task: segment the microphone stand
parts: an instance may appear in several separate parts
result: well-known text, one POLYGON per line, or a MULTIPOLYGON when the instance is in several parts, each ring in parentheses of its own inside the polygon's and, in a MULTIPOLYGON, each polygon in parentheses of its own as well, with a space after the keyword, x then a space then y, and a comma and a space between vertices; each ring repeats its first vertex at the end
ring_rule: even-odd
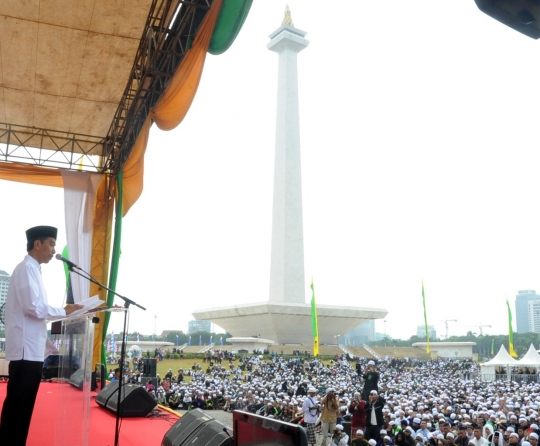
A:
POLYGON ((126 310, 124 313, 124 323, 123 334, 124 338, 122 344, 120 358, 120 375, 118 387, 118 392, 116 416, 115 435, 115 441, 113 445, 118 446, 119 442, 120 420, 121 393, 123 381, 124 362, 126 345, 127 315, 130 305, 134 305, 145 311, 147 309, 132 300, 103 285, 95 279, 88 273, 75 265, 68 264, 68 270, 84 278, 119 297, 124 301, 124 307, 126 310), (76 272, 75 268, 80 270, 76 272))

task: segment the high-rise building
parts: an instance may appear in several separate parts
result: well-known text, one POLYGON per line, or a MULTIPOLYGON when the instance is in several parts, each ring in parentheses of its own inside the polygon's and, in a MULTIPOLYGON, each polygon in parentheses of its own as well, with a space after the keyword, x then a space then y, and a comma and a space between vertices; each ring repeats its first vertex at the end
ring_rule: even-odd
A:
POLYGON ((535 290, 520 290, 516 296, 515 306, 516 320, 516 325, 517 333, 527 333, 529 332, 540 333, 540 296, 536 294, 535 290))
MULTIPOLYGON (((417 328, 417 337, 425 339, 426 338, 426 334, 425 325, 418 325, 417 328)), ((434 326, 430 325, 428 325, 428 329, 430 340, 435 340, 437 337, 436 331, 434 326)))
POLYGON ((188 334, 190 334, 202 331, 207 332, 211 332, 211 321, 203 320, 193 320, 188 322, 188 334))
MULTIPOLYGON (((3 306, 6 300, 7 296, 8 289, 10 281, 10 275, 4 271, 0 269, 0 308, 3 306)), ((4 325, 0 322, 0 329, 2 330, 4 329, 4 325)))
POLYGON ((339 339, 339 343, 345 346, 361 346, 364 344, 375 340, 375 320, 368 320, 368 321, 356 327, 344 335, 339 339))

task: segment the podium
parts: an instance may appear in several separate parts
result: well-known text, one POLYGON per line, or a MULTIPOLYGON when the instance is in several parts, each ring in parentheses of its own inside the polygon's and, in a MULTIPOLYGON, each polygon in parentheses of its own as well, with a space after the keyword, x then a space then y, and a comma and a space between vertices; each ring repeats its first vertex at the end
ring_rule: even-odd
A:
POLYGON ((61 334, 50 334, 49 339, 58 350, 58 354, 49 356, 44 361, 44 377, 53 383, 48 403, 55 415, 54 446, 71 446, 75 445, 88 446, 88 438, 90 429, 90 411, 92 384, 96 381, 93 359, 95 320, 103 321, 106 313, 119 313, 123 318, 127 308, 100 308, 90 312, 61 319, 61 334))

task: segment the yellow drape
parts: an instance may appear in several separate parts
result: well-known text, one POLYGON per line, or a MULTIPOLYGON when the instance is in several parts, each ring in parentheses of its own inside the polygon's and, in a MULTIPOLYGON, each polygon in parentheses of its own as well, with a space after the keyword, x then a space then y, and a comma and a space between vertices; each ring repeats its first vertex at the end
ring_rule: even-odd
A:
POLYGON ((62 176, 60 170, 29 165, 6 163, 0 163, 0 179, 38 185, 58 187, 64 188, 62 176))
POLYGON ((207 52, 221 8, 224 0, 214 0, 210 10, 204 19, 198 31, 192 47, 187 53, 176 71, 160 100, 151 111, 140 132, 129 157, 124 166, 123 185, 123 215, 125 216, 131 207, 141 195, 143 188, 144 156, 148 140, 152 119, 161 130, 171 130, 181 123, 190 107, 196 93, 202 73, 207 52))

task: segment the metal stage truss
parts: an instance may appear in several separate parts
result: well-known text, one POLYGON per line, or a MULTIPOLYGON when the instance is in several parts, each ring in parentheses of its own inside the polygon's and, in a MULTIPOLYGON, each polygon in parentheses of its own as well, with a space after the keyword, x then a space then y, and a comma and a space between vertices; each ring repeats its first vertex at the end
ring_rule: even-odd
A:
POLYGON ((143 124, 147 117, 151 108, 155 106, 190 47, 201 24, 212 4, 213 0, 153 0, 135 57, 129 78, 108 132, 106 136, 87 135, 0 122, 0 162, 8 162, 48 167, 104 173, 113 175, 121 169, 126 161, 143 124))

